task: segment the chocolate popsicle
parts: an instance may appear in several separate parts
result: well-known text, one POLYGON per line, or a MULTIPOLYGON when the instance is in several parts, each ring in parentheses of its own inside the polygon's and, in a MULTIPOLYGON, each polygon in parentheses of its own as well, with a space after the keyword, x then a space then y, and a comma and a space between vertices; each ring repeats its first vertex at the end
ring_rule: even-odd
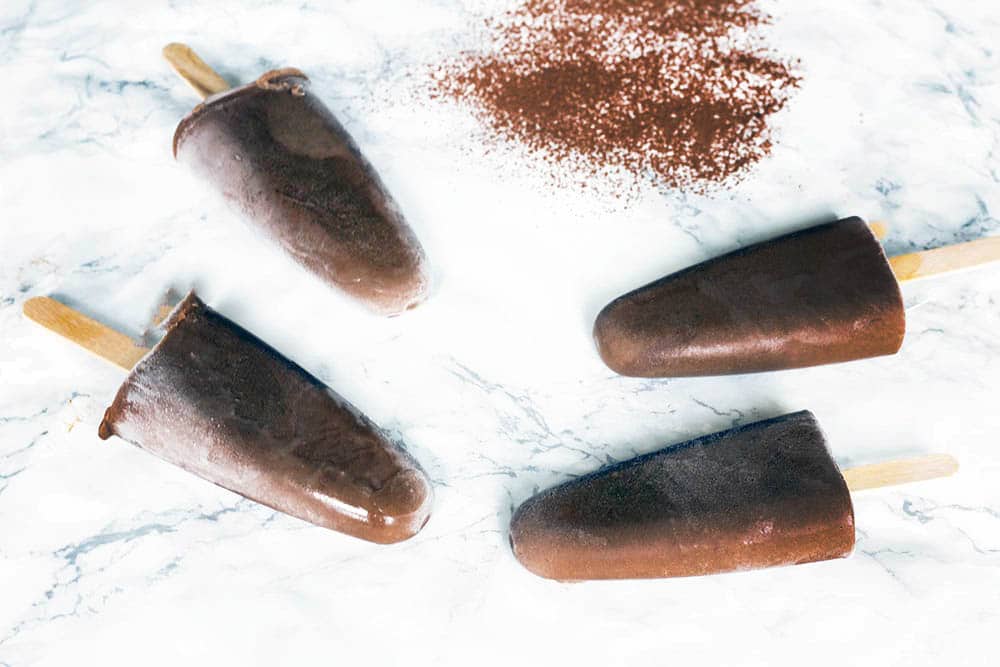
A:
POLYGON ((879 241, 861 218, 853 217, 796 232, 718 257, 661 279, 614 300, 602 310, 595 323, 594 335, 601 358, 612 370, 627 376, 656 377, 720 375, 805 367, 897 353, 905 333, 905 315, 899 285, 879 241))
POLYGON ((804 411, 699 438, 612 466, 538 494, 521 505, 511 521, 510 538, 514 554, 524 567, 539 576, 561 580, 648 578, 692 576, 811 562, 849 556, 855 541, 854 514, 848 486, 829 453, 823 435, 812 413, 804 411))
POLYGON ((180 303, 165 322, 163 339, 130 371, 98 429, 101 438, 119 436, 153 454, 231 491, 306 521, 376 543, 394 543, 415 535, 429 519, 433 494, 431 484, 419 465, 364 415, 314 377, 256 337, 205 305, 193 292, 180 303))
POLYGON ((429 285, 423 249, 378 176, 343 127, 311 89, 308 78, 296 68, 268 71, 253 83, 211 95, 182 120, 174 134, 174 156, 215 187, 246 218, 298 262, 330 284, 359 299, 378 312, 392 315, 417 305, 425 298, 429 285))

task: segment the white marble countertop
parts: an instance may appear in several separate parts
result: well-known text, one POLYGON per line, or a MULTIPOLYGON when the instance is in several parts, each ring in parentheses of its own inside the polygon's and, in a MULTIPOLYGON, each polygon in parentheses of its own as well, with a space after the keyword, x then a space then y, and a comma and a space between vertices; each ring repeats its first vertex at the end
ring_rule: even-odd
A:
POLYGON ((1000 232, 1000 7, 980 0, 770 0, 772 45, 802 62, 803 86, 776 121, 778 148, 742 185, 711 198, 648 190, 624 206, 595 193, 554 191, 533 164, 483 153, 473 124, 460 110, 414 102, 419 67, 469 39, 469 27, 487 0, 355 0, 339 2, 107 2, 6 0, 0 10, 0 257, 0 665, 404 663, 749 664, 995 665, 989 632, 1000 629, 1000 269, 986 269, 905 286, 908 333, 898 356, 799 371, 729 378, 645 381, 616 377, 599 362, 589 334, 593 318, 605 301, 645 281, 744 244, 834 216, 854 214, 890 222, 889 254, 978 238, 1000 232), (164 291, 190 289, 303 364, 407 443, 437 484, 435 514, 420 536, 396 546, 378 547, 274 513, 172 467, 119 440, 99 441, 95 428, 122 374, 23 319, 21 305, 33 295, 52 295, 130 333, 140 334, 164 291), (564 584, 534 578, 512 559, 505 531, 513 507, 538 490, 582 472, 698 435, 803 408, 815 411, 842 466, 931 451, 950 452, 964 465, 956 478, 855 495, 858 547, 849 560, 696 579, 564 584), (403 207, 435 267, 435 291, 429 303, 402 318, 374 318, 316 282, 256 237, 170 157, 172 129, 196 100, 159 57, 163 43, 187 41, 232 81, 248 81, 270 66, 298 65, 352 132, 403 207))

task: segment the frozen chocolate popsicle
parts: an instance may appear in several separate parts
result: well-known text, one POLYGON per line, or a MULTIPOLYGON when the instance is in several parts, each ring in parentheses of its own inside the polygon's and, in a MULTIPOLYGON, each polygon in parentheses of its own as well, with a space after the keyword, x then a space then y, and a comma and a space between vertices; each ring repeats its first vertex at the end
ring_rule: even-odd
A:
POLYGON ((879 241, 860 218, 852 217, 759 243, 662 278, 610 302, 597 317, 594 334, 600 356, 612 370, 627 376, 656 377, 720 375, 805 367, 897 353, 905 333, 905 313, 898 283, 879 241))
POLYGON ((564 580, 655 578, 703 575, 833 559, 849 556, 855 541, 854 513, 849 492, 945 477, 958 471, 957 460, 946 454, 932 454, 839 470, 829 454, 823 434, 811 412, 802 411, 692 440, 603 469, 543 492, 524 502, 511 518, 510 539, 515 556, 528 570, 542 577, 564 580))
MULTIPOLYGON (((266 72, 254 83, 212 94, 179 123, 173 141, 175 157, 212 185, 252 223, 293 258, 323 280, 358 298, 380 313, 395 314, 419 304, 429 290, 424 251, 377 174, 340 123, 311 90, 308 78, 299 70, 289 68, 266 72)), ((211 70, 187 50, 186 57, 193 57, 202 69, 211 70)), ((196 87, 206 94, 222 86, 196 87)))
POLYGON ((509 535, 515 556, 528 570, 542 577, 564 580, 648 578, 691 576, 809 562, 844 557, 851 553, 855 538, 853 510, 848 487, 828 451, 817 422, 810 412, 800 412, 692 440, 616 465, 545 491, 526 501, 514 514, 509 535))
POLYGON ((179 304, 164 324, 165 333, 159 343, 134 366, 105 414, 99 430, 100 438, 116 435, 211 482, 273 508, 312 523, 376 543, 399 542, 416 534, 429 519, 433 488, 418 464, 354 407, 300 367, 190 294, 179 304))

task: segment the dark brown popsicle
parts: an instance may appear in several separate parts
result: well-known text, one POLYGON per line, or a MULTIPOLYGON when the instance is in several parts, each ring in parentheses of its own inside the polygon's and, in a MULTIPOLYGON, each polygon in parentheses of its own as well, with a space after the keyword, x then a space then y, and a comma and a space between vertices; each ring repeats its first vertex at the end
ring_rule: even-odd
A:
POLYGON ((256 82, 211 96, 180 123, 174 137, 174 155, 219 190, 238 210, 297 261, 324 280, 361 300, 377 311, 391 315, 415 306, 426 297, 428 280, 423 249, 376 173, 339 122, 309 88, 308 78, 295 68, 266 72, 256 82))
POLYGON ((735 374, 813 366, 897 353, 905 333, 905 316, 900 289, 880 243, 861 219, 853 217, 796 232, 716 258, 663 278, 616 299, 603 309, 596 321, 594 334, 600 356, 611 369, 623 375, 642 377, 667 377, 735 374))
POLYGON ((98 432, 103 439, 116 435, 211 482, 273 508, 312 523, 373 542, 392 544, 415 535, 429 519, 433 494, 431 484, 419 465, 365 416, 313 376, 245 330, 211 309, 191 292, 166 320, 164 338, 132 369, 105 415, 98 432))
POLYGON ((510 538, 514 554, 527 569, 540 576, 560 580, 621 579, 693 576, 811 562, 843 557, 851 553, 855 538, 853 507, 846 482, 828 452, 823 435, 812 413, 803 411, 688 441, 596 472, 538 494, 521 505, 511 521, 510 538))

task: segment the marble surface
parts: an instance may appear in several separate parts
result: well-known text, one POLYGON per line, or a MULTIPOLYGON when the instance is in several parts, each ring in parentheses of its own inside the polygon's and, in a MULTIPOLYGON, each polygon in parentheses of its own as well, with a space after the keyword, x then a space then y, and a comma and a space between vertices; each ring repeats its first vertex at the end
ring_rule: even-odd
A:
POLYGON ((436 55, 475 43, 477 17, 503 3, 480 0, 355 0, 339 2, 107 2, 6 0, 0 8, 0 74, 5 82, 0 131, 0 665, 131 664, 297 664, 357 660, 379 664, 560 663, 995 665, 987 640, 1000 626, 1000 271, 995 267, 905 286, 909 333, 896 357, 783 373, 729 378, 646 381, 616 377, 599 363, 590 336, 591 320, 608 299, 644 281, 755 240, 836 216, 854 214, 890 222, 887 250, 896 254, 1000 233, 1000 8, 977 0, 770 0, 772 44, 800 62, 805 84, 776 122, 778 148, 742 185, 707 198, 649 188, 625 203, 601 193, 552 190, 538 165, 506 151, 486 152, 478 128, 461 109, 426 103, 420 88, 436 55), (100 442, 95 428, 122 374, 22 318, 22 303, 34 295, 52 295, 131 334, 140 335, 165 291, 190 289, 306 366, 405 442, 436 482, 436 513, 412 541, 383 548, 303 524, 216 488, 115 439, 100 442), (856 494, 858 548, 850 559, 767 571, 682 580, 564 584, 537 579, 518 566, 507 546, 506 526, 512 509, 535 491, 591 469, 698 435, 803 408, 815 411, 842 466, 931 451, 950 452, 964 465, 953 479, 856 494), (172 129, 196 100, 159 57, 162 44, 187 41, 234 83, 274 66, 300 66, 380 170, 428 251, 436 275, 433 299, 405 317, 379 320, 321 286, 258 239, 170 157, 172 129))

